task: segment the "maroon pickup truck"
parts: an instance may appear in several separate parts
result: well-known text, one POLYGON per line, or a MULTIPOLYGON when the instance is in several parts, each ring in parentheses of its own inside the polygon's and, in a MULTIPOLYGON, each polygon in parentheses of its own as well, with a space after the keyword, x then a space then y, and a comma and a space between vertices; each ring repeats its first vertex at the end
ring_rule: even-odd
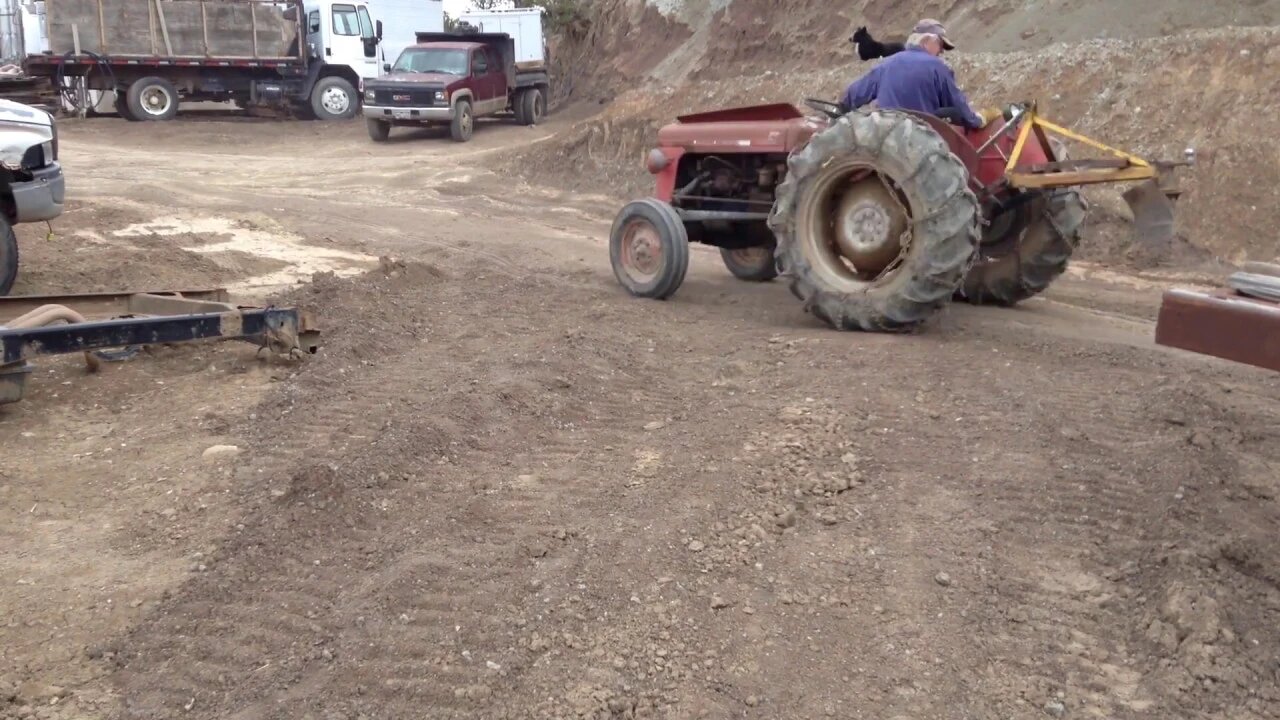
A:
POLYGON ((382 77, 364 81, 362 106, 370 138, 377 142, 386 141, 393 126, 449 125, 452 138, 459 143, 471 140, 477 118, 509 113, 522 125, 535 125, 546 114, 549 76, 544 62, 516 64, 514 40, 506 33, 417 33, 417 44, 407 47, 382 77))

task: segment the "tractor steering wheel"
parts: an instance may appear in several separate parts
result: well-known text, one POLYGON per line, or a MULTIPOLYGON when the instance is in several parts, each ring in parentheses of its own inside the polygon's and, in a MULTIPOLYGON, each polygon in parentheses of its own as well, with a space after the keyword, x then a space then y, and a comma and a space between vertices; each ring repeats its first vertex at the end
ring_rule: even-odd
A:
POLYGON ((843 106, 837 103, 817 99, 809 98, 804 101, 807 106, 827 116, 832 119, 838 119, 845 114, 843 106))

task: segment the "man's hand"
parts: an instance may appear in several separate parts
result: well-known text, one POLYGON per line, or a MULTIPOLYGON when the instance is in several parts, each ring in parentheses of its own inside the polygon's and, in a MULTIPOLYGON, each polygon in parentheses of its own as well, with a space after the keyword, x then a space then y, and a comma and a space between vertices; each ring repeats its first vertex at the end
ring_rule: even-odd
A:
POLYGON ((983 123, 982 127, 985 127, 995 120, 999 118, 1003 117, 1003 111, 999 108, 985 108, 977 112, 983 123))

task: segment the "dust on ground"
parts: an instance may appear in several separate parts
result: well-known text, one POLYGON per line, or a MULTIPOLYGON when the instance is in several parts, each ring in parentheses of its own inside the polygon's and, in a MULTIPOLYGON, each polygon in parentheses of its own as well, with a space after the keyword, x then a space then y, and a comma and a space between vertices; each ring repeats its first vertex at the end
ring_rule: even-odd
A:
POLYGON ((781 284, 739 284, 701 247, 679 295, 664 304, 626 298, 610 273, 605 242, 621 185, 599 182, 568 192, 493 172, 512 149, 551 148, 580 132, 561 118, 533 130, 490 122, 465 146, 424 131, 374 146, 359 124, 272 123, 199 116, 152 127, 105 118, 63 125, 72 207, 48 241, 42 228, 23 228, 22 293, 226 283, 243 301, 296 303, 313 311, 323 332, 320 354, 301 360, 257 356, 252 346, 224 342, 163 349, 89 373, 75 356, 39 362, 23 401, 0 410, 0 718, 729 717, 1270 717, 1280 700, 1279 381, 1273 373, 1153 346, 1151 320, 1162 287, 1210 282, 1214 276, 1172 268, 1133 274, 1099 262, 1078 263, 1049 296, 1010 310, 955 306, 910 337, 835 333, 805 314, 781 284))

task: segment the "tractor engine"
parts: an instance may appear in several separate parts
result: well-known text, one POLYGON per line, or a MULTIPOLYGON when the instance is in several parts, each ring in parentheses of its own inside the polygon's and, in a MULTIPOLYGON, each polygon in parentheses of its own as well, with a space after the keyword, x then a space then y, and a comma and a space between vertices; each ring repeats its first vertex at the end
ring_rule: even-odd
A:
POLYGON ((726 248, 750 247, 769 243, 773 238, 765 223, 774 201, 776 188, 786 173, 786 155, 731 154, 727 155, 687 155, 682 159, 673 204, 685 211, 687 230, 694 241, 726 248), (759 214, 758 218, 742 219, 741 213, 759 214), (719 217, 730 212, 736 217, 719 217))

